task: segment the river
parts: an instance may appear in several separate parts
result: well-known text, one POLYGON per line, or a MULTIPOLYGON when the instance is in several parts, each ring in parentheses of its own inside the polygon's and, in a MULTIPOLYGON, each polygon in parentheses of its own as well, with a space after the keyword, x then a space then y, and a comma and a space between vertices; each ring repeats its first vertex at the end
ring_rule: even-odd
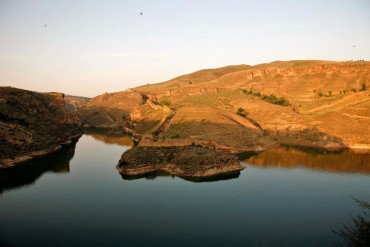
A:
POLYGON ((361 214, 362 210, 351 198, 368 199, 370 194, 370 156, 345 153, 330 153, 316 150, 281 147, 257 154, 241 155, 240 159, 246 167, 237 178, 204 182, 190 182, 177 177, 161 174, 130 180, 123 179, 117 171, 115 167, 122 153, 130 147, 131 143, 127 136, 108 136, 102 133, 89 133, 82 136, 75 146, 66 147, 54 154, 28 163, 19 168, 0 173, 0 246, 272 246, 331 246, 341 239, 332 230, 341 230, 344 224, 351 224, 351 215, 361 214))

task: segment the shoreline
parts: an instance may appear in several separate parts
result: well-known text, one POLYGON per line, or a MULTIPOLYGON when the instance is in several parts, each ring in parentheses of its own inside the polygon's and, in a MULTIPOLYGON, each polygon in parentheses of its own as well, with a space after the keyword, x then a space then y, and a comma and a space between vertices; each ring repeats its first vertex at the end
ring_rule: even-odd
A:
POLYGON ((236 155, 246 153, 258 152, 262 152, 269 149, 281 146, 288 146, 306 148, 311 148, 325 150, 331 152, 342 151, 346 151, 354 153, 363 154, 370 154, 370 145, 364 144, 358 144, 348 145, 332 143, 326 144, 325 145, 312 142, 304 141, 306 140, 298 141, 279 141, 263 146, 259 145, 248 148, 239 148, 221 145, 215 141, 189 138, 183 139, 176 139, 154 140, 151 138, 147 138, 143 137, 137 146, 150 147, 160 147, 183 146, 200 146, 208 148, 213 148, 217 151, 223 153, 227 153, 236 155))
POLYGON ((21 156, 18 156, 13 159, 5 159, 0 161, 0 171, 3 170, 10 169, 21 164, 36 158, 43 157, 58 151, 59 150, 64 146, 67 146, 77 142, 79 139, 84 133, 82 133, 69 137, 68 140, 62 143, 56 145, 49 148, 35 151, 25 154, 21 156))

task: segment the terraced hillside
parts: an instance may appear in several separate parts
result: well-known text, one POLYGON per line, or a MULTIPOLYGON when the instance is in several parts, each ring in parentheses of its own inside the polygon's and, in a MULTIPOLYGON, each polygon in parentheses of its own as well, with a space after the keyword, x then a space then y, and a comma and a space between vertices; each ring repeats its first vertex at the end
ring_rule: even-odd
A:
MULTIPOLYGON (((135 132, 143 137, 142 145, 182 145, 181 143, 197 143, 203 145, 210 145, 224 151, 237 152, 261 150, 279 144, 289 144, 330 148, 349 148, 359 151, 368 152, 370 147, 370 71, 370 62, 303 61, 281 61, 253 66, 241 65, 203 70, 175 78, 166 82, 138 87, 130 92, 142 95, 142 102, 131 107, 130 118, 125 119, 135 132)), ((108 112, 102 103, 101 110, 108 112)))

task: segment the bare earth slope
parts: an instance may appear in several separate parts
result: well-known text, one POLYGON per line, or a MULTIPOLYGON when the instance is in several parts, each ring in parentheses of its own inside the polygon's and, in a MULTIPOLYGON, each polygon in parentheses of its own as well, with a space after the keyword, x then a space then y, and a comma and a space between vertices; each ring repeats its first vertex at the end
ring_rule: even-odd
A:
POLYGON ((77 111, 78 109, 83 107, 87 105, 87 103, 92 99, 87 97, 77 96, 65 95, 64 99, 65 99, 66 108, 71 112, 77 111))
POLYGON ((52 152, 61 148, 61 145, 67 144, 76 139, 82 134, 82 130, 78 127, 72 114, 65 108, 64 94, 60 93, 48 93, 42 94, 14 88, 8 87, 0 87, 0 169, 9 167, 26 160, 52 152))
MULTIPOLYGON (((369 152, 370 148, 370 69, 370 62, 340 62, 302 60, 298 61, 279 61, 254 66, 240 65, 200 71, 175 78, 166 82, 136 88, 132 91, 143 96, 137 105, 126 108, 131 112, 121 124, 129 127, 142 137, 141 145, 185 145, 189 143, 212 146, 222 151, 233 152, 256 151, 280 144, 288 144, 328 148, 348 148, 358 151, 369 152), (236 114, 240 107, 242 114, 236 114), (162 106, 170 103, 170 107, 162 106)), ((105 112, 119 105, 100 102, 94 106, 105 112)), ((122 102, 130 102, 126 98, 122 97, 122 102)))

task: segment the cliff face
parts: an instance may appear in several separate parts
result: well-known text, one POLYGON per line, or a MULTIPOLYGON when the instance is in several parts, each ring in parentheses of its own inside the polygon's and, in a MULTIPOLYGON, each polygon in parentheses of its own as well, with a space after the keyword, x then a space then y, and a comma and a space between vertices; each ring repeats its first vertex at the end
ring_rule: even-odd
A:
POLYGON ((50 93, 42 94, 14 88, 8 87, 2 87, 0 90, 0 169, 8 167, 18 163, 59 149, 61 145, 70 142, 72 138, 76 138, 83 133, 76 123, 74 116, 65 108, 64 94, 60 93, 50 93))
POLYGON ((210 74, 209 70, 204 70, 179 77, 163 83, 140 87, 136 89, 155 101, 159 101, 164 98, 171 98, 175 101, 182 100, 186 98, 194 96, 220 92, 226 90, 238 88, 255 89, 262 93, 270 93, 295 97, 302 93, 322 92, 348 90, 359 87, 359 81, 369 77, 370 69, 370 63, 366 62, 336 62, 314 61, 289 61, 261 65, 241 67, 239 70, 229 70, 213 74, 212 78, 206 75, 210 74), (207 74, 201 77, 202 72, 207 74), (193 82, 198 80, 198 84, 193 82))

